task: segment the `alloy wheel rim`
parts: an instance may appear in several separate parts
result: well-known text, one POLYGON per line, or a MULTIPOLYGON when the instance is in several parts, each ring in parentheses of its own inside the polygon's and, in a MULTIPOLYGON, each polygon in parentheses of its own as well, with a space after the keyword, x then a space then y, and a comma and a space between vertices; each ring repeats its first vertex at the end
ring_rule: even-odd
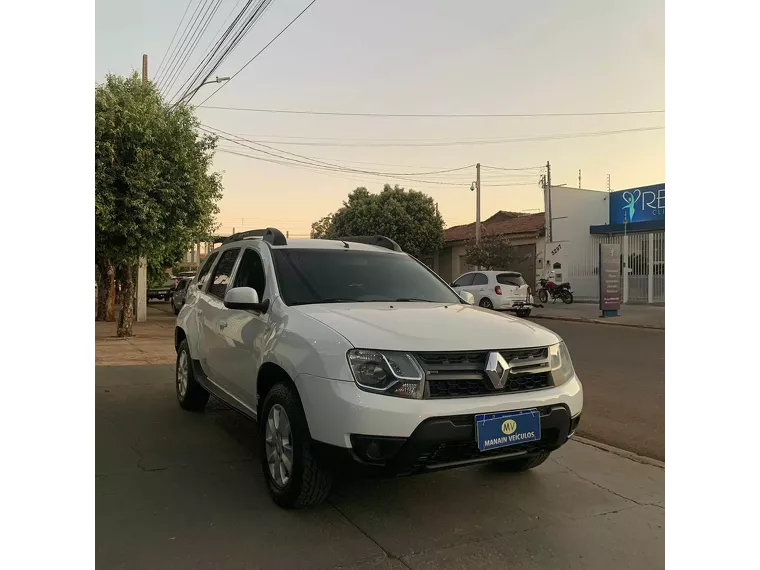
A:
POLYGON ((187 390, 188 380, 188 361, 186 352, 182 351, 180 354, 177 370, 177 382, 179 397, 183 399, 187 390))
POLYGON ((279 404, 275 404, 269 411, 265 427, 265 452, 270 475, 275 484, 280 487, 286 487, 292 475, 293 463, 293 456, 292 433, 290 421, 283 407, 279 404))

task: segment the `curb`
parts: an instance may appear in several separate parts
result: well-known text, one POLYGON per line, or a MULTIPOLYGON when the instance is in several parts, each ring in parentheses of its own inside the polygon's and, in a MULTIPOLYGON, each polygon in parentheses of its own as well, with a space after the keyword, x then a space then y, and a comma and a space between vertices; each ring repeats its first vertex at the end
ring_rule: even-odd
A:
POLYGON ((627 459, 643 464, 665 469, 665 463, 661 461, 643 456, 618 448, 582 437, 578 436, 573 436, 569 441, 576 441, 579 443, 590 446, 627 459))
POLYGON ((527 318, 536 319, 555 320, 573 322, 582 322, 587 323, 608 325, 655 330, 665 330, 664 326, 630 323, 610 322, 609 320, 600 318, 574 317, 569 316, 539 315, 532 314, 527 318))

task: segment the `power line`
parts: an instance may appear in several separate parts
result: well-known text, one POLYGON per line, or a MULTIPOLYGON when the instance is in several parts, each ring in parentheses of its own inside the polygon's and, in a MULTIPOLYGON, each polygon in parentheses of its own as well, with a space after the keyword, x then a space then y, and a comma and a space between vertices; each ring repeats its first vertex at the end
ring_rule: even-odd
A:
MULTIPOLYGON (((179 91, 181 91, 187 85, 189 81, 195 81, 194 76, 197 72, 199 76, 202 72, 202 68, 206 66, 213 58, 217 53, 226 40, 228 36, 237 25, 243 15, 250 5, 253 0, 249 0, 237 15, 231 24, 227 28, 225 32, 221 38, 218 37, 222 29, 227 22, 234 11, 242 0, 238 0, 238 2, 217 31, 209 46, 210 46, 195 69, 190 73, 179 91)), ((191 82, 190 87, 194 84, 191 82)))
POLYGON ((200 21, 187 46, 180 57, 180 61, 176 67, 173 79, 170 77, 168 81, 170 82, 166 87, 166 94, 168 95, 181 75, 189 59, 195 50, 200 40, 203 36, 221 4, 222 0, 216 0, 216 4, 209 4, 202 16, 202 20, 200 21))
POLYGON ((191 76, 195 75, 187 89, 179 100, 182 101, 189 93, 193 94, 184 102, 189 103, 197 90, 197 86, 204 84, 246 36, 268 9, 273 0, 259 0, 243 24, 234 33, 234 37, 227 44, 223 45, 228 36, 232 33, 237 23, 251 4, 251 0, 249 0, 241 12, 222 37, 213 48, 213 50, 196 69, 191 76), (212 64, 216 54, 222 52, 212 64))
MULTIPOLYGON (((315 166, 320 165, 327 167, 340 169, 348 172, 352 172, 360 174, 372 174, 386 176, 423 176, 455 172, 471 168, 476 165, 472 164, 444 170, 420 172, 402 173, 371 171, 351 168, 323 161, 315 158, 286 151, 255 141, 244 139, 230 139, 226 137, 221 137, 240 145, 240 140, 278 152, 298 158, 313 162, 315 166)), ((219 129, 205 125, 206 129, 230 136, 236 136, 219 129)), ((277 156, 280 158, 286 158, 288 157, 277 156)), ((254 148, 260 152, 265 152, 254 148)))
POLYGON ((163 70, 161 76, 156 78, 156 84, 159 90, 162 90, 167 78, 171 76, 174 72, 174 68, 177 62, 180 52, 183 52, 188 42, 190 30, 195 28, 195 25, 200 15, 200 11, 205 3, 202 3, 202 0, 198 0, 195 9, 188 19, 178 42, 173 49, 168 61, 167 66, 163 70))
MULTIPOLYGON (((567 133, 555 135, 544 135, 540 136, 503 139, 499 138, 487 139, 468 139, 421 143, 364 143, 360 142, 352 143, 306 142, 278 141, 267 141, 278 145, 293 146, 336 147, 434 147, 503 144, 540 141, 615 135, 627 133, 652 131, 665 129, 665 126, 650 126, 626 129, 601 131, 573 133, 567 133)), ((259 144, 264 144, 259 141, 250 141, 259 144)), ((241 137, 240 140, 248 140, 241 137)))
POLYGON ((602 116, 631 115, 657 114, 666 112, 663 110, 639 110, 600 112, 544 113, 525 113, 461 114, 428 114, 406 113, 382 113, 338 112, 280 109, 249 108, 214 106, 204 106, 205 101, 198 107, 209 109, 264 113, 289 114, 329 116, 368 117, 401 118, 497 118, 501 117, 512 118, 553 117, 602 116))
POLYGON ((226 85, 230 82, 262 53, 273 43, 294 23, 317 1, 313 0, 292 20, 268 43, 234 74, 229 78, 231 79, 222 84, 212 93, 201 102, 201 106, 222 89, 226 85))
POLYGON ((178 25, 164 55, 158 67, 154 76, 154 80, 158 78, 162 66, 170 49, 173 44, 182 23, 183 22, 191 4, 192 4, 193 0, 189 0, 182 17, 178 24, 178 25))
MULTIPOLYGON (((344 172, 352 173, 349 171, 320 167, 317 165, 310 165, 298 161, 276 160, 234 151, 219 149, 222 153, 235 155, 247 158, 294 168, 298 168, 329 176, 336 176, 340 178, 362 182, 366 182, 366 180, 337 175, 337 173, 344 172)), ((408 182, 416 182, 424 184, 432 184, 441 186, 465 188, 470 186, 468 183, 456 183, 408 178, 399 176, 376 173, 369 173, 364 175, 408 182)), ((535 186, 536 182, 519 182, 521 183, 498 184, 488 184, 489 187, 535 186)), ((247 147, 253 150, 258 150, 251 147, 247 147)))

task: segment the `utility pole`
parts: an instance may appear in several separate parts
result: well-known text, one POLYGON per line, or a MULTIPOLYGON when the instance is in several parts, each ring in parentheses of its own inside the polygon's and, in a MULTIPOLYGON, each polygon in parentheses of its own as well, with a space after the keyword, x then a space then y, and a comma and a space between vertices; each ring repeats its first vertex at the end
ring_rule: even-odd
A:
POLYGON ((581 179, 581 169, 579 169, 578 181, 579 186, 577 187, 580 189, 582 188, 581 179))
POLYGON ((611 174, 607 174, 607 189, 608 193, 611 192, 610 175, 611 174))
POLYGON ((481 210, 480 212, 481 204, 481 166, 479 162, 476 165, 476 244, 479 244, 481 240, 481 210))
POLYGON ((548 198, 547 202, 548 222, 549 222, 547 230, 548 230, 548 241, 550 244, 553 240, 553 234, 552 227, 553 229, 552 214, 552 203, 551 188, 552 190, 551 181, 551 170, 550 163, 548 160, 546 165, 547 171, 547 188, 548 198))
MULTIPOLYGON (((136 318, 137 322, 143 322, 147 321, 147 260, 145 256, 140 256, 138 264, 137 281, 136 314, 136 318)), ((143 85, 148 85, 148 58, 147 54, 143 54, 142 65, 142 79, 143 85)))

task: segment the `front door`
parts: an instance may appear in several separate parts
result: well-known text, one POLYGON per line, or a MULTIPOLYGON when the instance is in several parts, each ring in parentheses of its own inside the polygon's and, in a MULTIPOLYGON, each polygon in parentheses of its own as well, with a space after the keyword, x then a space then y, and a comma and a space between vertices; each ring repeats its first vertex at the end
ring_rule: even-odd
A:
POLYGON ((202 312, 200 316, 202 335, 202 343, 205 349, 205 363, 204 370, 211 380, 226 392, 231 393, 229 384, 225 379, 223 372, 224 349, 226 341, 223 336, 223 329, 227 326, 225 321, 230 310, 224 307, 224 296, 228 288, 241 248, 233 248, 222 252, 211 276, 207 293, 202 295, 199 308, 202 312))
POLYGON ((474 277, 474 273, 468 273, 461 276, 452 284, 452 288, 459 294, 465 291, 469 291, 469 287, 472 283, 474 277))
POLYGON ((489 296, 487 289, 488 287, 488 279, 486 275, 482 273, 475 273, 474 275, 472 284, 466 289, 473 294, 475 298, 475 303, 479 305, 483 298, 489 296))
MULTIPOLYGON (((225 309, 225 326, 219 330, 221 338, 218 369, 231 393, 253 413, 256 409, 256 383, 268 330, 270 326, 270 315, 257 312, 233 309, 225 309)), ((250 287, 256 290, 261 301, 271 294, 267 286, 267 281, 261 256, 252 246, 244 250, 232 282, 232 287, 250 287)))

